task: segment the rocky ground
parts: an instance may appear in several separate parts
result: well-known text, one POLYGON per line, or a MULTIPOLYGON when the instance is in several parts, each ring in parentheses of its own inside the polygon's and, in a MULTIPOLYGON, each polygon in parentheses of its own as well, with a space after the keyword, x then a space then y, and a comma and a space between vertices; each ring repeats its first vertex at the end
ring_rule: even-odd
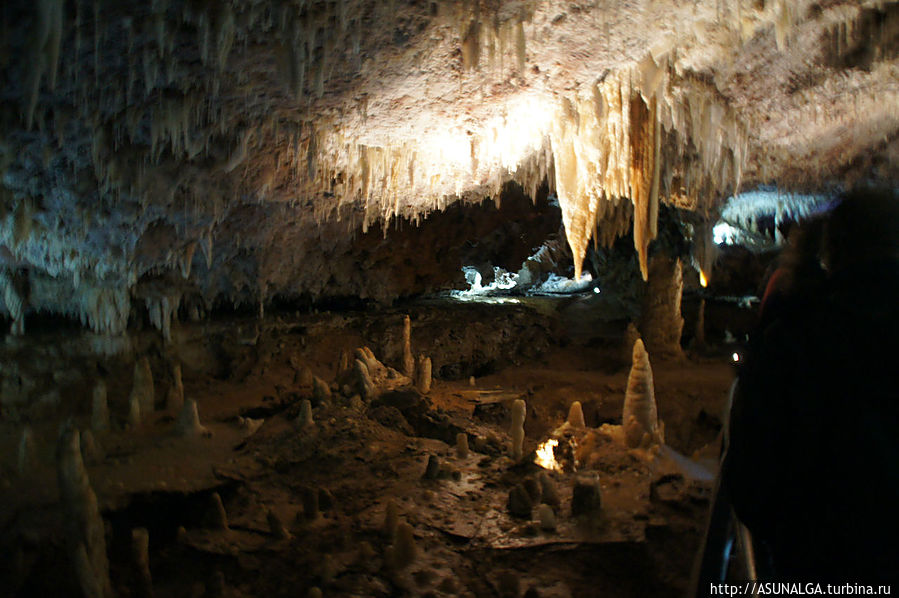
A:
POLYGON ((79 336, 67 330, 36 332, 42 342, 5 347, 5 381, 13 377, 9 360, 18 355, 17 386, 49 400, 5 402, 0 423, 0 539, 5 596, 73 596, 79 591, 64 539, 54 451, 61 421, 69 416, 80 429, 91 428, 90 390, 100 377, 107 383, 111 430, 93 432, 96 448, 82 453, 105 525, 112 584, 118 596, 147 596, 147 583, 132 554, 132 529, 147 528, 152 589, 156 596, 676 596, 684 592, 702 531, 713 475, 710 468, 731 372, 725 357, 692 355, 683 361, 652 361, 659 415, 665 423, 667 446, 629 449, 622 441, 619 427, 629 368, 630 342, 619 325, 584 335, 563 302, 524 303, 496 305, 420 304, 379 312, 268 315, 262 323, 239 314, 175 329, 170 345, 153 335, 135 337, 116 358, 85 349, 77 360, 62 340, 79 336), (126 426, 134 357, 148 356, 154 376, 155 410, 138 425, 126 426), (163 409, 174 362, 183 366, 184 398, 197 400, 200 421, 209 433, 175 434, 177 413, 163 409), (351 370, 341 367, 341 354, 366 345, 387 367, 373 394, 360 393, 351 370), (411 315, 413 353, 431 356, 434 381, 426 395, 398 372, 403 370, 403 316, 411 315), (510 410, 518 398, 527 402, 522 460, 510 459, 510 410), (534 464, 534 451, 553 434, 559 439, 558 472, 534 464), (560 430, 573 400, 582 403, 586 428, 560 430), (58 371, 75 370, 58 381, 39 371, 55 346, 58 371), (19 445, 24 424, 32 430, 23 464, 19 445), (470 450, 460 455, 455 438, 466 433, 470 450), (584 500, 583 490, 599 484, 599 499, 584 500), (313 423, 306 421, 303 400, 309 400, 313 423))

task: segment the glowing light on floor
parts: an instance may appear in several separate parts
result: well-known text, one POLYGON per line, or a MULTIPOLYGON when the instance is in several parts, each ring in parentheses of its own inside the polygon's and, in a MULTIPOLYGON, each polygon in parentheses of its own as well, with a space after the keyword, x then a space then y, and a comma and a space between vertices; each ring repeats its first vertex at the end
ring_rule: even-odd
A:
POLYGON ((554 457, 554 448, 558 446, 558 440, 550 438, 539 446, 536 451, 535 463, 545 469, 553 471, 561 471, 561 467, 554 457))

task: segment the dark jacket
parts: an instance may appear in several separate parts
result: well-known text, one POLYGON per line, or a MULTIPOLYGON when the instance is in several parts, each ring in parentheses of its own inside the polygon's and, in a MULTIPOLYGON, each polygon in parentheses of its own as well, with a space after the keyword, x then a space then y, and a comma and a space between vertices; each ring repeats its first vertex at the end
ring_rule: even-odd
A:
POLYGON ((739 375, 739 384, 732 408, 729 447, 721 476, 738 516, 771 551, 776 577, 806 581, 829 580, 860 583, 897 578, 899 571, 899 365, 896 344, 899 334, 899 261, 884 260, 860 265, 833 275, 819 292, 794 297, 766 316, 766 324, 753 335, 739 375))

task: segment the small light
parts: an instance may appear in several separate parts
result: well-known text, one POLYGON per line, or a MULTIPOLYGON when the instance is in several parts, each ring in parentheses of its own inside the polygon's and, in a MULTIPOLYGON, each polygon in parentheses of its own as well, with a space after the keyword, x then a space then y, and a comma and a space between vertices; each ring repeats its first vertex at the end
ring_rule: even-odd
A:
POLYGON ((599 294, 601 292, 599 288, 600 287, 594 287, 593 290, 594 294, 599 294))
POLYGON ((708 284, 708 282, 707 278, 705 274, 701 269, 699 272, 699 280, 701 287, 705 288, 708 284))
POLYGON ((740 360, 740 355, 736 352, 735 351, 732 355, 732 359, 734 363, 738 363, 740 360))

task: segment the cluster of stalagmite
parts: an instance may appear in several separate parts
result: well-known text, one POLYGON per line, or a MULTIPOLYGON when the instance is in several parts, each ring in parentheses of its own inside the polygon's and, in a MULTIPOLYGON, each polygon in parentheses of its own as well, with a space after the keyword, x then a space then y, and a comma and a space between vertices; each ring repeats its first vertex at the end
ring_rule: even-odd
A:
POLYGON ((91 486, 83 463, 80 433, 73 427, 67 424, 61 435, 57 452, 57 477, 64 516, 67 546, 83 595, 92 598, 104 598, 113 596, 109 576, 109 564, 106 551, 105 528, 100 514, 96 496, 91 486))

